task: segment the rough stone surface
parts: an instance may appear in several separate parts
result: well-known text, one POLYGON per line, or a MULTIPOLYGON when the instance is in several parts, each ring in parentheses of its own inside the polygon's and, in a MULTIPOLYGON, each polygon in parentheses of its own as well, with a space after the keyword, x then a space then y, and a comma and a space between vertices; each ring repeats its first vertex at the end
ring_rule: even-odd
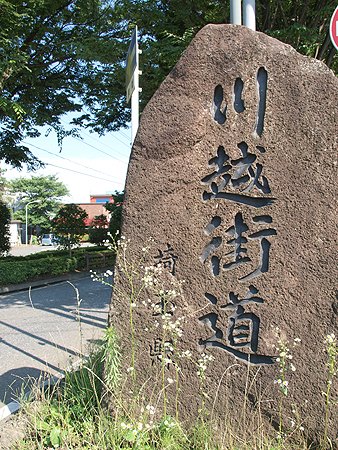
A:
MULTIPOLYGON (((335 289, 337 274, 335 261, 337 96, 338 84, 334 74, 322 63, 299 55, 293 48, 263 34, 234 25, 209 25, 200 31, 146 107, 133 148, 128 173, 122 234, 131 239, 128 247, 133 263, 142 257, 142 250, 150 236, 154 239, 146 264, 161 263, 168 282, 186 280, 182 287, 183 295, 169 302, 166 308, 176 307, 168 321, 183 317, 183 335, 176 340, 168 331, 163 335, 162 319, 150 305, 161 303, 150 288, 142 291, 133 312, 135 334, 137 381, 148 402, 161 406, 161 339, 176 347, 166 355, 180 367, 178 403, 181 416, 186 419, 196 418, 206 392, 205 408, 213 417, 240 423, 243 428, 260 426, 254 421, 266 416, 277 427, 279 398, 283 398, 284 425, 290 428, 296 413, 309 436, 316 437, 324 430, 324 392, 327 376, 324 337, 330 333, 338 334, 335 289), (288 340, 296 370, 287 369, 288 396, 281 395, 274 381, 280 377, 276 333, 276 326, 282 338, 288 340), (202 388, 196 364, 203 352, 216 358, 207 364, 206 377, 202 388), (178 352, 191 350, 192 358, 179 358, 178 352), (242 414, 244 401, 249 408, 244 421, 242 414), (293 348, 294 338, 301 338, 301 343, 293 348)), ((130 355, 129 302, 121 294, 128 284, 123 276, 118 276, 110 316, 122 336, 123 350, 130 355)), ((329 432, 333 440, 337 438, 337 409, 330 416, 329 432)), ((165 384, 175 378, 175 364, 168 364, 163 373, 165 384)), ((168 389, 169 411, 175 401, 175 382, 168 389)), ((332 394, 337 396, 337 385, 332 385, 332 394)), ((126 355, 125 366, 132 364, 126 355)))

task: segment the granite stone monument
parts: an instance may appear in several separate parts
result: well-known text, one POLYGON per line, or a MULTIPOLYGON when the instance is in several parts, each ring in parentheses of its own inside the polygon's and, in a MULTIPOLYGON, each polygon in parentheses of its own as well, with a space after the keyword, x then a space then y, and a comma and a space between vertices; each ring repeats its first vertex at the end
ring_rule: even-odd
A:
MULTIPOLYGON (((183 420, 194 420, 203 408, 214 418, 236 424, 246 403, 246 426, 253 427, 257 411, 278 429, 279 419, 278 407, 281 397, 283 404, 283 427, 290 428, 296 419, 308 435, 314 438, 323 432, 325 407, 322 392, 326 389, 327 363, 324 340, 326 335, 333 333, 338 337, 336 288, 337 276, 336 258, 337 106, 338 82, 332 71, 319 61, 298 54, 292 47, 264 34, 236 25, 208 25, 198 33, 144 110, 132 151, 128 170, 122 232, 128 242, 128 254, 133 262, 140 261, 140 273, 146 271, 139 294, 130 301, 128 278, 117 270, 116 285, 109 318, 121 337, 125 374, 132 363, 137 374, 134 379, 148 401, 163 409, 163 396, 172 415, 175 403, 183 420), (133 315, 133 331, 129 328, 131 310, 133 315), (281 357, 288 364, 282 372, 281 357), (133 362, 129 361, 133 345, 133 362)), ((337 415, 330 414, 329 430, 331 439, 337 438, 337 415)), ((337 384, 332 384, 332 396, 337 395, 337 384)))

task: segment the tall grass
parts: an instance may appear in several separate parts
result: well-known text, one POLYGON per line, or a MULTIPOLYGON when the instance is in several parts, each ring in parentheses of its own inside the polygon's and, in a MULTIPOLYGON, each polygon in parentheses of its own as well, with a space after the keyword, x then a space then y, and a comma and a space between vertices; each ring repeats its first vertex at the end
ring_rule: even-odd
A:
MULTIPOLYGON (((181 319, 173 319, 170 309, 174 299, 181 294, 179 285, 165 287, 161 281, 161 271, 147 267, 139 285, 136 281, 135 272, 143 265, 147 251, 146 246, 141 260, 130 264, 126 255, 126 242, 122 241, 115 249, 120 253, 119 265, 127 278, 132 295, 127 299, 129 303, 129 324, 131 328, 130 373, 122 375, 121 353, 117 334, 112 326, 107 329, 102 341, 77 370, 66 373, 65 378, 52 388, 39 390, 35 399, 25 405, 21 413, 28 419, 27 436, 12 448, 23 450, 59 448, 64 449, 90 449, 105 450, 122 449, 155 450, 284 450, 335 450, 335 444, 329 440, 328 424, 334 402, 332 398, 332 387, 336 374, 337 338, 332 334, 326 337, 325 344, 327 355, 327 382, 323 397, 325 412, 325 425, 320 443, 308 443, 303 432, 305 425, 300 416, 291 430, 287 430, 283 422, 284 399, 288 393, 288 371, 294 370, 293 361, 289 348, 300 343, 296 342, 291 344, 277 336, 276 341, 280 377, 275 382, 279 388, 279 423, 276 430, 269 426, 259 407, 265 399, 256 381, 256 375, 250 378, 248 367, 247 384, 243 397, 243 409, 239 412, 236 424, 231 422, 231 405, 224 405, 224 420, 220 421, 213 412, 218 392, 212 400, 206 386, 207 373, 213 362, 213 357, 208 353, 203 353, 195 363, 199 384, 199 413, 194 424, 181 422, 179 413, 180 371, 179 362, 180 358, 193 358, 189 351, 178 354, 177 344, 182 333, 181 319), (160 392, 154 392, 146 398, 142 390, 134 389, 136 378, 136 355, 135 348, 137 344, 133 318, 135 304, 139 301, 142 290, 148 287, 156 290, 161 303, 149 304, 149 308, 161 308, 162 343, 171 342, 167 346, 163 345, 159 357, 161 363, 159 373, 160 381, 160 392), (257 393, 257 407, 253 416, 248 395, 253 388, 257 393), (167 402, 174 402, 174 418, 167 415, 167 402), (167 378, 165 366, 170 363, 173 368, 174 378, 167 378), (255 432, 248 431, 248 417, 255 423, 255 432), (158 401, 161 397, 164 404, 158 409, 158 401), (171 359, 169 355, 176 353, 180 357, 171 359), (158 415, 160 409, 163 415, 158 415), (113 403, 106 400, 113 399, 113 403)), ((100 275, 93 273, 93 279, 106 283, 109 273, 100 275)), ((229 368, 226 368, 219 384, 225 382, 229 368)))
MULTIPOLYGON (((282 440, 278 434, 272 437, 264 426, 264 419, 258 415, 257 420, 258 426, 255 434, 247 435, 245 431, 246 423, 234 426, 226 420, 221 424, 214 421, 212 415, 203 410, 193 425, 189 427, 171 417, 155 418, 155 406, 142 402, 139 406, 137 416, 135 406, 129 404, 122 394, 126 387, 126 381, 122 380, 118 369, 120 365, 120 353, 115 331, 110 327, 106 332, 103 342, 76 371, 66 373, 65 379, 53 388, 39 391, 38 399, 28 403, 21 412, 29 422, 25 438, 16 444, 13 448, 23 450, 58 448, 67 449, 95 449, 99 450, 126 449, 158 450, 162 449, 203 450, 219 450, 223 449, 236 450, 294 450, 335 449, 335 444, 329 441, 324 431, 321 444, 309 444, 301 434, 291 436, 284 433, 282 440), (106 409, 103 392, 107 392, 116 399, 114 410, 106 409), (103 382, 103 363, 108 357, 113 368, 103 382)), ((199 362, 201 381, 201 395, 203 396, 203 378, 209 362, 203 356, 199 362)), ((328 403, 327 414, 330 411, 328 403)))

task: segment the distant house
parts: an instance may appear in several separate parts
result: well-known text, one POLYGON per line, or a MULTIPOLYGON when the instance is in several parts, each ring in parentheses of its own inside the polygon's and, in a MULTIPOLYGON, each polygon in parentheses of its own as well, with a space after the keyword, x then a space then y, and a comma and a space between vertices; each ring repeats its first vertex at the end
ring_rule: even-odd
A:
POLYGON ((114 203, 114 199, 112 195, 102 194, 104 195, 98 194, 92 194, 94 195, 90 195, 90 202, 93 203, 101 203, 105 204, 106 202, 113 203, 114 203))
POLYGON ((10 231, 10 245, 13 246, 20 245, 22 244, 22 240, 21 238, 23 229, 23 225, 21 221, 19 220, 12 220, 10 223, 9 227, 10 231))
POLYGON ((106 194, 98 194, 96 195, 90 195, 90 203, 77 203, 77 205, 86 211, 88 215, 88 217, 85 221, 86 226, 90 226, 91 223, 95 216, 104 215, 106 216, 109 222, 111 215, 109 211, 105 207, 106 202, 114 203, 114 199, 112 195, 106 194))

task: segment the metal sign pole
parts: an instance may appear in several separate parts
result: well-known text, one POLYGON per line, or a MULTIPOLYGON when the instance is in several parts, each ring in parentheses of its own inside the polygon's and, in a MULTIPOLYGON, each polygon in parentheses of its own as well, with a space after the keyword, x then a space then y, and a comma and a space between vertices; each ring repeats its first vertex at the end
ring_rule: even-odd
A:
POLYGON ((241 4, 241 0, 230 0, 230 23, 232 24, 241 25, 242 23, 241 4))
POLYGON ((243 25, 255 31, 256 29, 256 25, 255 4, 255 0, 243 0, 243 25))
POLYGON ((138 129, 139 123, 139 93, 142 91, 139 87, 139 76, 141 73, 139 70, 139 55, 141 52, 138 48, 138 31, 136 26, 132 36, 127 56, 126 67, 126 80, 127 102, 131 101, 131 133, 132 143, 133 143, 138 129))
POLYGON ((134 90, 131 97, 131 141, 133 144, 138 129, 139 123, 139 68, 138 47, 136 43, 136 67, 133 76, 134 90))

